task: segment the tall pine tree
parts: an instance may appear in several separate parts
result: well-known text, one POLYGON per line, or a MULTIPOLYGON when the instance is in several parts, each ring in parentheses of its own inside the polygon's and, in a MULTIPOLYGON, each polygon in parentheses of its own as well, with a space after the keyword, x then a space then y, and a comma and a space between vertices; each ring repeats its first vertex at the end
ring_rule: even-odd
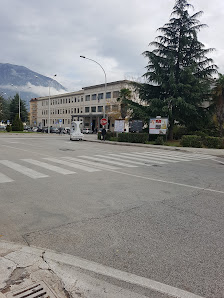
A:
POLYGON ((143 84, 137 84, 137 88, 141 99, 149 103, 152 114, 151 116, 169 116, 170 126, 170 131, 169 138, 173 139, 173 126, 175 120, 193 129, 197 129, 203 121, 204 114, 203 103, 209 95, 212 76, 218 70, 212 59, 205 56, 210 53, 214 49, 206 49, 204 45, 198 40, 197 34, 205 25, 200 23, 197 18, 202 14, 202 11, 190 15, 189 10, 193 7, 185 0, 176 0, 170 20, 162 27, 158 29, 161 33, 150 45, 155 48, 151 51, 146 51, 142 54, 148 59, 147 71, 144 75, 147 83, 143 84))
MULTIPOLYGON (((16 115, 18 114, 19 110, 19 94, 17 93, 11 101, 10 104, 9 108, 10 112, 10 120, 12 121, 14 120, 16 115)), ((28 121, 28 113, 27 111, 25 102, 21 99, 20 100, 20 115, 22 122, 24 122, 28 121)))

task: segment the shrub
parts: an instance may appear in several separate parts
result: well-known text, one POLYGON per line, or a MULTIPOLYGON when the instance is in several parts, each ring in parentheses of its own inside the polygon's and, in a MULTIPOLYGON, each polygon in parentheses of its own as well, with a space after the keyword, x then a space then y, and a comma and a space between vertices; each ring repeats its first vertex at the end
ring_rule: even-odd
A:
POLYGON ((145 143, 147 142, 149 137, 148 133, 119 133, 118 136, 118 142, 122 142, 137 143, 145 143))
POLYGON ((181 141, 181 145, 184 147, 190 147, 201 148, 202 146, 202 140, 201 136, 191 135, 184 135, 183 137, 182 135, 181 141))
POLYGON ((11 125, 7 125, 6 127, 6 131, 9 132, 13 131, 12 130, 12 129, 11 125))
POLYGON ((155 145, 164 145, 164 140, 163 136, 158 136, 156 140, 155 141, 155 145))
POLYGON ((208 136, 204 138, 203 143, 206 147, 210 148, 214 148, 218 149, 222 148, 223 144, 223 139, 218 137, 210 137, 208 136))
POLYGON ((180 138, 184 135, 187 135, 188 133, 188 131, 186 127, 178 125, 175 125, 173 129, 173 139, 177 140, 182 139, 180 138))
POLYGON ((23 131, 23 124, 20 118, 19 117, 18 113, 15 117, 15 118, 12 124, 12 131, 23 131))

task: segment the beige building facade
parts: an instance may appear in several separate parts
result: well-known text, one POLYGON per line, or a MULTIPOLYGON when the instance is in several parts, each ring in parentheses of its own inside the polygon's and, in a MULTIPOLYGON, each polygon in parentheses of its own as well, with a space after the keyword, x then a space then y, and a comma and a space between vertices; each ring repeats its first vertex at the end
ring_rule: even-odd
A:
MULTIPOLYGON (((134 90, 131 81, 126 80, 111 82, 107 84, 106 93, 105 97, 105 85, 103 84, 85 87, 82 90, 74 92, 51 96, 50 99, 50 126, 55 127, 70 127, 73 120, 79 120, 83 122, 83 127, 92 129, 93 131, 102 127, 100 124, 100 119, 102 119, 104 114, 104 108, 105 110, 105 115, 108 120, 108 129, 113 130, 115 119, 121 118, 120 111, 120 105, 117 101, 121 89, 126 88, 130 89, 132 91, 132 95, 131 99, 134 101, 139 101, 138 96, 134 90)), ((45 97, 40 97, 36 99, 31 99, 30 104, 30 114, 31 126, 47 127, 48 125, 49 96, 45 97), (35 104, 36 106, 36 112, 35 109, 35 104)))

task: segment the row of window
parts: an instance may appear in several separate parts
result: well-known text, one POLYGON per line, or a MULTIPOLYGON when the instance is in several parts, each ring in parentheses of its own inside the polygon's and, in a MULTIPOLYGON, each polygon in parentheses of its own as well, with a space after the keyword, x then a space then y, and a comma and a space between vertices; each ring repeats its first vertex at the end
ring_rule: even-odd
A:
MULTIPOLYGON (((51 99, 51 105, 64 104, 70 103, 83 102, 83 97, 79 98, 80 97, 73 97, 75 98, 51 99)), ((99 94, 86 95, 85 97, 85 101, 95 100, 99 100, 98 101, 104 98, 104 93, 97 93, 99 94)), ((114 99, 115 98, 119 97, 120 92, 118 91, 113 91, 113 93, 111 92, 106 92, 106 99, 110 99, 112 96, 112 94, 114 99)), ((49 104, 48 99, 42 101, 42 106, 47 105, 49 104)))
MULTIPOLYGON (((104 93, 97 93, 99 94, 86 95, 85 97, 85 101, 90 101, 90 99, 93 100, 98 100, 96 99, 100 100, 104 98, 104 93)), ((119 97, 120 92, 118 91, 113 91, 113 98, 115 98, 119 97)), ((106 99, 110 99, 112 96, 112 92, 106 92, 106 99)))
MULTIPOLYGON (((82 99, 78 98, 75 97, 74 99, 72 98, 73 99, 68 98, 58 99, 52 99, 51 101, 51 105, 64 104, 70 103, 83 102, 83 97, 80 98, 82 99)), ((49 103, 48 98, 47 100, 42 101, 42 106, 50 104, 49 103)))
MULTIPOLYGON (((83 112, 82 108, 72 108, 70 109, 59 109, 51 110, 51 115, 54 114, 58 115, 67 114, 76 114, 83 113, 83 112)), ((103 106, 94 106, 90 107, 85 107, 85 113, 90 113, 103 112, 103 106)), ((118 111, 119 109, 118 105, 112 105, 112 111, 118 111)), ((42 115, 48 115, 48 110, 42 110, 42 115)), ((106 106, 106 112, 110 112, 111 108, 110 106, 106 106)))

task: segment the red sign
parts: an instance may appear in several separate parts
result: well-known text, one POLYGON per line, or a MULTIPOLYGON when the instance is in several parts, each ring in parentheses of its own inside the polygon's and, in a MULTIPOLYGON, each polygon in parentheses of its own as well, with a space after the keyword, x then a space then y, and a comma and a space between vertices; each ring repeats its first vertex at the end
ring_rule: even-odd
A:
POLYGON ((106 125, 107 123, 107 119, 106 118, 102 118, 100 121, 101 125, 106 125))

